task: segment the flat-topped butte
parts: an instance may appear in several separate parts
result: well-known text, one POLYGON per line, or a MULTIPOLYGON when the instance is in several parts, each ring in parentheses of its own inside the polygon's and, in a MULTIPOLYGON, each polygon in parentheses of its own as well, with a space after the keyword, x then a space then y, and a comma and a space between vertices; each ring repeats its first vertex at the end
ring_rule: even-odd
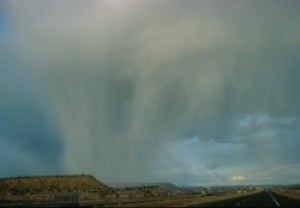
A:
POLYGON ((44 176, 32 176, 18 177, 4 178, 0 179, 0 195, 11 195, 34 194, 40 193, 63 192, 104 192, 110 189, 110 188, 99 181, 91 175, 86 175, 83 174, 79 175, 66 175, 44 176))

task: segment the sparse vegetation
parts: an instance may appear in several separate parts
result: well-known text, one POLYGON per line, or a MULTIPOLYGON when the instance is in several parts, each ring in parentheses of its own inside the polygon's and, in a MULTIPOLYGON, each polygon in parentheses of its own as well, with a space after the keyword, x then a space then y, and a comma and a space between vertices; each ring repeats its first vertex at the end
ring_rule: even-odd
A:
POLYGON ((159 206, 159 207, 182 206, 186 206, 198 203, 218 200, 232 197, 236 195, 236 191, 218 191, 213 194, 209 193, 207 189, 186 189, 174 191, 166 190, 157 185, 145 185, 134 187, 111 188, 105 185, 90 175, 82 175, 54 176, 45 176, 6 178, 0 180, 0 207, 11 207, 20 204, 26 206, 45 206, 49 207, 69 206, 116 207, 141 207, 139 206, 148 207, 159 206))
POLYGON ((299 200, 300 200, 300 185, 295 185, 293 186, 288 186, 276 187, 273 191, 279 194, 292 198, 299 200))

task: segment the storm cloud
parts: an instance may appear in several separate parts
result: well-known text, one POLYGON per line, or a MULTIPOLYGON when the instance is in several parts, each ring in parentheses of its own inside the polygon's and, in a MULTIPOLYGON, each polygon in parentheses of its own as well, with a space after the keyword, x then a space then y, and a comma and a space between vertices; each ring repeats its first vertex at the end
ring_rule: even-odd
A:
MULTIPOLYGON (((21 1, 2 1, 6 35, 1 38, 1 72, 1 101, 9 100, 1 109, 0 148, 6 149, 5 144, 16 150, 1 151, 5 158, 18 154, 30 155, 34 163, 28 170, 28 174, 42 167, 37 158, 47 164, 42 172, 89 173, 106 182, 170 181, 179 184, 274 183, 299 181, 299 154, 296 148, 299 144, 300 67, 300 30, 298 26, 298 13, 299 3, 295 1, 280 2, 258 1, 245 2, 239 1, 144 1, 124 0, 42 2, 31 0, 21 1), (9 128, 26 129, 26 135, 20 130, 9 131, 9 128)), ((20 163, 28 164, 25 157, 15 159, 20 163)), ((15 166, 10 173, 23 172, 15 166)))

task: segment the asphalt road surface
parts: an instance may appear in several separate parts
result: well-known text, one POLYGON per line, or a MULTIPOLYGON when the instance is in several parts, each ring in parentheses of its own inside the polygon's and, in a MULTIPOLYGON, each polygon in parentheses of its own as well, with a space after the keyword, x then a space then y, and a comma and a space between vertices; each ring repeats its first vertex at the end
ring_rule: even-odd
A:
POLYGON ((300 208, 300 200, 297 200, 286 197, 275 193, 270 191, 265 191, 252 195, 250 195, 232 199, 216 202, 214 202, 203 204, 192 206, 195 207, 275 207, 273 208, 280 207, 298 207, 300 208))

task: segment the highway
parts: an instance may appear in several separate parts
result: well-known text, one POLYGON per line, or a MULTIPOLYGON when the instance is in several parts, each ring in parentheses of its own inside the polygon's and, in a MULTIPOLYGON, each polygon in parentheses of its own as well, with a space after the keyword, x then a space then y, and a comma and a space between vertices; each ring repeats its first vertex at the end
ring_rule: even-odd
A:
POLYGON ((271 191, 264 191, 259 193, 251 195, 226 200, 217 202, 212 202, 210 203, 195 205, 191 207, 275 207, 273 208, 280 207, 300 207, 300 200, 297 200, 293 199, 280 195, 277 194, 271 191))

